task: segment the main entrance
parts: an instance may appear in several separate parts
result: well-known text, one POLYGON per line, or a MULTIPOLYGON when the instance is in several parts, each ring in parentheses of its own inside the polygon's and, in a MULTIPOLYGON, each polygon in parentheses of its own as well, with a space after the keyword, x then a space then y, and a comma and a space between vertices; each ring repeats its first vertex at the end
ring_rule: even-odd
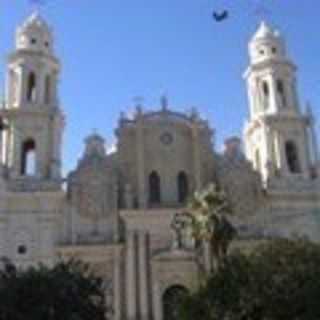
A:
POLYGON ((188 294, 188 290, 184 287, 180 285, 176 285, 169 287, 164 293, 162 298, 163 304, 163 320, 179 320, 178 307, 181 302, 186 295, 188 294))

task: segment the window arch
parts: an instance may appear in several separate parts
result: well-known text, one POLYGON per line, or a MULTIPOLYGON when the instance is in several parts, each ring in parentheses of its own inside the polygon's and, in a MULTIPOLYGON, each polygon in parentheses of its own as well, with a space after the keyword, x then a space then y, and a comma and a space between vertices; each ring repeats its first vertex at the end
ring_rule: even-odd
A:
POLYGON ((35 102, 36 98, 36 76, 34 72, 31 72, 28 77, 27 88, 27 100, 30 102, 35 102))
POLYGON ((284 84, 282 80, 277 80, 277 85, 276 83, 278 96, 280 97, 281 108, 282 107, 286 107, 287 103, 286 94, 284 84))
POLYGON ((159 204, 161 201, 161 183, 159 174, 155 171, 154 171, 150 174, 149 179, 149 200, 150 204, 159 204))
POLYGON ((47 75, 45 79, 45 103, 48 104, 50 103, 51 99, 51 79, 50 75, 47 75))
POLYGON ((300 173, 301 171, 301 169, 299 159, 298 149, 296 145, 293 141, 287 141, 285 145, 285 150, 288 167, 289 171, 292 173, 300 173))
POLYGON ((188 294, 189 293, 187 289, 183 286, 181 285, 174 285, 170 287, 164 292, 164 293, 162 297, 163 309, 163 319, 166 320, 180 320, 179 316, 178 309, 181 302, 188 294))
POLYGON ((32 139, 28 139, 22 144, 21 161, 21 175, 23 175, 34 176, 36 172, 36 145, 34 140, 32 139))
POLYGON ((189 192, 189 184, 187 175, 184 171, 180 171, 177 177, 178 201, 180 203, 184 203, 187 199, 189 192))

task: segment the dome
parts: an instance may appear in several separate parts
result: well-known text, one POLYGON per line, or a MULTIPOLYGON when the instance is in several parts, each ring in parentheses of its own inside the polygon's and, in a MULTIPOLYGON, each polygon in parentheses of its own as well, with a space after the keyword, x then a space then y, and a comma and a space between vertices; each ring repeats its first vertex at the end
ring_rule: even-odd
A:
POLYGON ((21 29, 25 30, 30 29, 34 29, 36 28, 48 33, 50 33, 50 29, 47 23, 41 16, 38 12, 34 12, 31 16, 29 16, 23 24, 21 28, 21 29))
POLYGON ((33 51, 42 52, 49 54, 52 52, 52 33, 49 26, 45 20, 41 17, 39 13, 35 12, 25 20, 25 22, 17 29, 16 40, 16 45, 17 49, 21 49, 33 51))
POLYGON ((266 22, 262 21, 258 29, 254 35, 252 39, 252 41, 255 41, 265 39, 279 38, 280 37, 280 33, 276 30, 273 30, 266 22))

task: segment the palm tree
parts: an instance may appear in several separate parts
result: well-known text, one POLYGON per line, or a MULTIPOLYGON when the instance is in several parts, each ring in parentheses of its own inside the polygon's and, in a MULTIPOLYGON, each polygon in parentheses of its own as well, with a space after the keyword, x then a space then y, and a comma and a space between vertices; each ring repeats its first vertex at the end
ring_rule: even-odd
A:
POLYGON ((198 255, 203 257, 203 247, 206 242, 209 246, 211 258, 210 259, 210 271, 213 271, 214 268, 218 268, 223 261, 227 253, 228 248, 236 233, 236 229, 232 225, 227 218, 227 216, 232 214, 232 209, 227 199, 225 192, 217 187, 215 184, 210 184, 207 188, 194 194, 193 198, 189 201, 188 210, 189 221, 188 228, 191 236, 195 244, 195 248, 198 253, 198 255))

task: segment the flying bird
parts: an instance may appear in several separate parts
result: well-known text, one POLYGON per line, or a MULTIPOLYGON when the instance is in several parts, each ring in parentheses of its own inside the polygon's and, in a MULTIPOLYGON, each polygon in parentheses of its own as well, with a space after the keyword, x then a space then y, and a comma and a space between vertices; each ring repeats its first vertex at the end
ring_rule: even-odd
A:
POLYGON ((229 12, 226 10, 224 10, 221 12, 214 11, 213 13, 213 17, 216 22, 221 22, 225 20, 229 17, 229 12))

